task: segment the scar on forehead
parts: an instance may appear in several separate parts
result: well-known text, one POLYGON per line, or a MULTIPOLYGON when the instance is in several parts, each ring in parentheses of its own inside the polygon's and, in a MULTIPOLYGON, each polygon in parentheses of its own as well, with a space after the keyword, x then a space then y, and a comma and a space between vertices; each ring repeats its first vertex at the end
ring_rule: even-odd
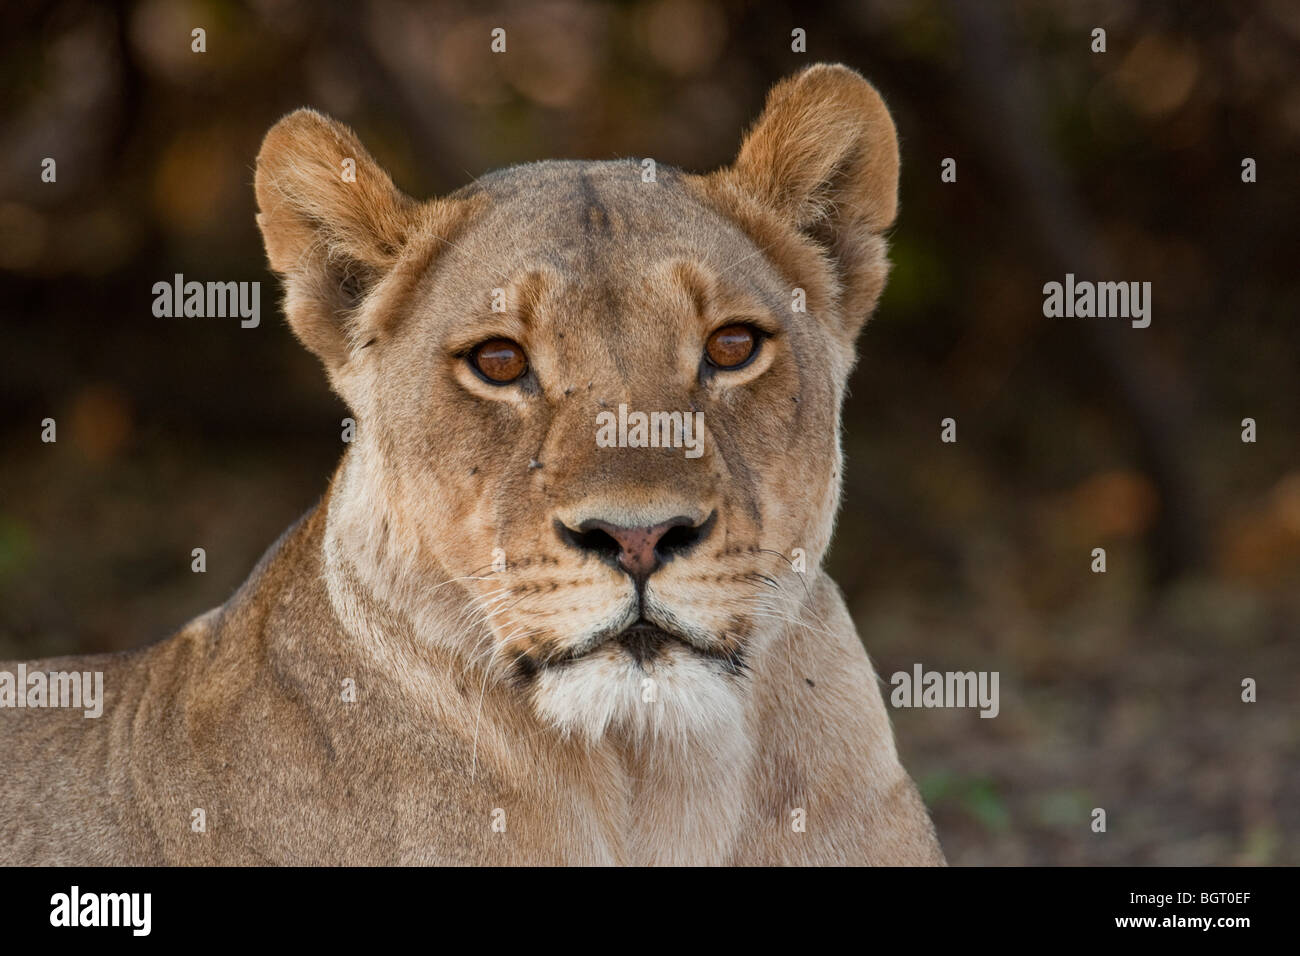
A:
POLYGON ((590 202, 585 209, 584 222, 585 230, 589 233, 605 234, 610 231, 611 223, 610 218, 604 207, 598 202, 590 202))

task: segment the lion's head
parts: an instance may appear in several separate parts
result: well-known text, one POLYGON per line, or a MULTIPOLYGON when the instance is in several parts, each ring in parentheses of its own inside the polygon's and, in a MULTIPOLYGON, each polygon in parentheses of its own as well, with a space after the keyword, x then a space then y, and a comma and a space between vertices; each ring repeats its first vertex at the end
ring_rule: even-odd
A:
POLYGON ((351 525, 350 556, 405 619, 442 622, 424 640, 453 644, 489 674, 511 679, 544 719, 594 738, 615 727, 646 734, 687 732, 738 715, 746 674, 804 594, 829 542, 840 489, 839 410, 857 333, 876 303, 887 272, 883 232, 895 219, 898 157, 894 127, 879 94, 852 69, 822 64, 777 85, 731 167, 700 177, 643 161, 544 162, 491 173, 447 198, 416 203, 398 191, 349 130, 318 113, 300 109, 269 132, 256 166, 259 221, 272 267, 285 278, 287 316, 295 333, 320 359, 357 420, 357 436, 338 478, 351 525), (436 606, 460 616, 421 617, 421 608, 436 606))

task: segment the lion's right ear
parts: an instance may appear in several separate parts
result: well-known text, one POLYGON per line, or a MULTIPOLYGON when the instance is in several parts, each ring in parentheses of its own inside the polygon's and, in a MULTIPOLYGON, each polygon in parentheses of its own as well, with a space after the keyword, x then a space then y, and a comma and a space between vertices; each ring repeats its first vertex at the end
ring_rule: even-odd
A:
POLYGON ((257 218, 271 268, 284 278, 287 319, 298 338, 323 361, 331 373, 346 362, 354 347, 371 331, 356 327, 362 301, 375 284, 394 267, 426 216, 427 209, 400 192, 348 128, 311 109, 299 109, 277 122, 267 134, 257 158, 255 188, 259 211, 257 218))

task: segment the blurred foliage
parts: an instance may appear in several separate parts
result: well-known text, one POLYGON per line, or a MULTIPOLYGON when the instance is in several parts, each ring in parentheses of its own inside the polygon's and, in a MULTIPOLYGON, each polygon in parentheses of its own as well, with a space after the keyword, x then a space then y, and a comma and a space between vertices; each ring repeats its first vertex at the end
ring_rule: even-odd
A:
POLYGON ((0 290, 6 335, 0 366, 0 657, 123 648, 157 638, 230 593, 277 534, 320 493, 338 451, 339 404, 277 316, 253 216, 252 163, 262 134, 284 111, 309 103, 349 123, 410 194, 443 194, 498 166, 541 158, 646 156, 698 171, 727 163, 772 82, 814 60, 843 60, 876 82, 894 111, 903 148, 902 215, 892 235, 893 279, 865 336, 846 414, 847 489, 832 562, 878 667, 1001 670, 1004 713, 995 721, 967 712, 895 711, 903 756, 925 788, 954 862, 1300 862, 1300 732, 1295 715, 1300 558, 1300 488, 1295 158, 1300 141, 1300 6, 1280 0, 1240 5, 1108 0, 955 4, 915 0, 760 5, 684 0, 599 4, 153 0, 10 5, 0 46, 0 290), (1102 320, 1044 320, 1040 287, 1064 274, 1153 282, 1153 325, 1144 331, 1102 320), (263 281, 262 327, 153 318, 151 284, 174 275, 263 281), (1108 806, 1112 833, 1090 834, 1087 811, 1108 806), (1260 680, 1260 704, 1238 704, 1240 677, 1260 680), (189 549, 207 547, 209 573, 189 574, 189 549), (959 443, 939 444, 939 420, 957 418, 959 443), (508 54, 488 52, 492 27, 508 28, 508 54), (1107 548, 1108 574, 1088 573, 1091 548, 1107 548), (39 421, 58 419, 59 444, 39 443, 39 421), (958 183, 939 183, 942 158, 958 159, 958 183), (1240 419, 1258 420, 1259 443, 1240 442, 1240 419), (39 181, 42 158, 57 157, 57 184, 39 181), (790 52, 791 28, 807 30, 808 54, 790 52), (1109 52, 1091 53, 1089 32, 1105 27, 1109 52), (1258 183, 1241 182, 1242 157, 1258 161, 1258 183), (192 28, 207 30, 207 53, 190 52, 192 28))

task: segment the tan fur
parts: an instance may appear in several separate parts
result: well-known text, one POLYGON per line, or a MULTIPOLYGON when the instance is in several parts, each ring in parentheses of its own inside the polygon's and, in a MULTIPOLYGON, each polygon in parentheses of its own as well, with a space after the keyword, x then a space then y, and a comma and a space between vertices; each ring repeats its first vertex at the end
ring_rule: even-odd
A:
POLYGON ((701 177, 664 167, 646 184, 638 162, 540 163, 495 173, 449 197, 419 204, 401 194, 348 130, 310 110, 290 114, 270 131, 258 159, 256 187, 268 259, 285 280, 287 318, 357 417, 358 431, 322 501, 279 541, 232 599, 165 642, 126 654, 33 664, 43 669, 104 670, 107 706, 98 721, 69 710, 0 710, 0 863, 533 863, 942 863, 930 821, 898 757, 877 680, 836 587, 821 569, 840 495, 840 408, 857 332, 874 306, 887 273, 883 232, 895 219, 898 157, 894 128, 879 94, 851 69, 818 65, 778 85, 732 167, 701 177), (643 666, 602 637, 636 618, 636 594, 626 574, 562 541, 555 522, 649 525, 679 514, 700 521, 717 518, 697 548, 666 563, 645 586, 646 616, 685 638, 643 666), (679 448, 598 448, 595 416, 622 403, 639 410, 704 412, 703 455, 688 459, 679 448), (700 356, 710 330, 748 320, 774 333, 746 369, 700 376, 700 356), (470 372, 463 351, 498 335, 523 344, 535 377, 527 387, 492 387, 470 372), (808 313, 790 311, 794 287, 807 290, 808 313), (191 830, 193 809, 206 811, 206 833, 191 830), (340 699, 344 679, 356 681, 357 702, 340 699), (339 176, 346 158, 356 160, 357 182, 339 176), (505 290, 506 311, 492 311, 492 290, 505 290), (795 548, 806 553, 806 573, 793 569, 795 548))

